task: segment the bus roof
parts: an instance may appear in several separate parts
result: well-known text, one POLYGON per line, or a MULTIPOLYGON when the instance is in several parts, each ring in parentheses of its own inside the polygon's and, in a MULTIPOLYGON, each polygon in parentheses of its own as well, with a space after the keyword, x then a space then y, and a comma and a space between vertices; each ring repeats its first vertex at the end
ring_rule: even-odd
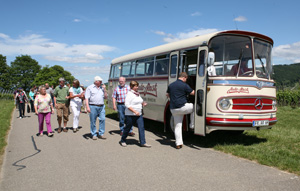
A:
POLYGON ((112 60, 111 64, 116 64, 143 58, 160 54, 166 54, 176 50, 180 50, 195 47, 202 45, 208 45, 210 39, 215 36, 223 34, 227 34, 242 35, 251 36, 265 40, 269 42, 273 45, 273 40, 269 37, 258 33, 246 31, 232 30, 228 30, 230 31, 221 31, 204 35, 198 36, 183 40, 158 46, 140 51, 123 56, 116 58, 112 60))

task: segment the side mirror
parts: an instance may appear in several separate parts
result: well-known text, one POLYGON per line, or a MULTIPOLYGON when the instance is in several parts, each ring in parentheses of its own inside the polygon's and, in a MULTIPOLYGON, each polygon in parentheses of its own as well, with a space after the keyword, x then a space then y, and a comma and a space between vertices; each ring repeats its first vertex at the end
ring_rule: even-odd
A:
POLYGON ((209 52, 208 55, 208 65, 210 66, 214 64, 215 58, 215 53, 213 52, 209 52))

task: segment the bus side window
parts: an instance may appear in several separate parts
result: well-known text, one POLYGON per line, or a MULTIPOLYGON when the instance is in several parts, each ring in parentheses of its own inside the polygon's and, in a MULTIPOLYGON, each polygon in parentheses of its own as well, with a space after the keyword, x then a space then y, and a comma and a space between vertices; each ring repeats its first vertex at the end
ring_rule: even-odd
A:
POLYGON ((201 50, 199 54, 199 68, 198 75, 200 76, 204 76, 205 74, 204 75, 205 67, 205 60, 206 50, 201 50))
POLYGON ((114 69, 114 65, 111 66, 110 74, 110 78, 113 78, 114 69))
POLYGON ((177 55, 172 55, 171 60, 171 71, 170 76, 171 78, 175 78, 176 77, 177 63, 177 58, 178 60, 177 55))
POLYGON ((120 64, 116 64, 118 65, 115 65, 114 70, 114 78, 119 78, 120 76, 121 65, 120 64))
POLYGON ((131 70, 129 76, 131 77, 135 76, 136 63, 134 62, 132 62, 131 66, 131 70))
POLYGON ((145 76, 145 63, 137 63, 136 66, 136 76, 145 76))
POLYGON ((121 76, 126 77, 128 77, 130 73, 130 71, 131 63, 129 62, 124 63, 122 65, 121 76))
POLYGON ((147 62, 146 65, 146 75, 151 76, 153 75, 154 62, 153 61, 151 62, 147 62))

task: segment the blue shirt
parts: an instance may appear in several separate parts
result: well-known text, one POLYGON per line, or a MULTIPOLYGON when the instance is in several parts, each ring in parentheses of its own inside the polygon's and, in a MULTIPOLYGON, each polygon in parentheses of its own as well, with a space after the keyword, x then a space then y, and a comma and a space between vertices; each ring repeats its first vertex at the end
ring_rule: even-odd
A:
POLYGON ((169 93, 170 101, 170 109, 175 109, 183 107, 187 101, 187 95, 189 95, 193 90, 190 86, 181 80, 177 79, 176 81, 172 83, 168 86, 167 93, 169 93))
POLYGON ((104 103, 104 92, 102 88, 103 87, 99 87, 99 89, 96 85, 92 84, 93 85, 88 86, 85 93, 85 98, 86 98, 89 100, 89 104, 98 105, 103 105, 104 103))

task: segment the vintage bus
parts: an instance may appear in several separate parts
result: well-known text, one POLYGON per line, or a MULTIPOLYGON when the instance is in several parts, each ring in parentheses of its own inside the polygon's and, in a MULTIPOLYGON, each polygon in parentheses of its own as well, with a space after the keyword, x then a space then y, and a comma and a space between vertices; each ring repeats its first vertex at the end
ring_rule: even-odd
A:
MULTIPOLYGON (((150 119, 165 123, 165 129, 172 129, 173 123, 173 118, 169 108, 169 101, 166 95, 166 91, 169 84, 177 80, 179 73, 185 71, 189 76, 187 82, 195 91, 195 96, 188 96, 188 101, 194 104, 195 120, 195 125, 194 134, 205 136, 211 132, 217 130, 229 130, 237 132, 242 132, 245 130, 255 130, 271 128, 277 122, 276 113, 277 109, 276 104, 276 90, 274 82, 272 79, 272 62, 271 55, 273 43, 272 39, 264 35, 253 32, 234 30, 229 30, 195 37, 147 49, 117 58, 112 60, 108 84, 108 104, 112 109, 112 95, 113 91, 118 84, 118 78, 122 76, 126 77, 127 85, 131 80, 135 80, 139 82, 139 92, 148 104, 144 109, 144 117, 150 119)), ((185 116, 185 121, 183 126, 183 130, 189 130, 187 127, 189 117, 185 116)))

